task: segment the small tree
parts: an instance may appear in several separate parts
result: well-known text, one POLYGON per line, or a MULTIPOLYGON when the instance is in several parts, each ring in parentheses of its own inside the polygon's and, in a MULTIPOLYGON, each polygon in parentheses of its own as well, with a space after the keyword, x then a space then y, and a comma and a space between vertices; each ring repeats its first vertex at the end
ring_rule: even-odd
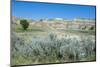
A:
POLYGON ((94 30, 95 28, 96 27, 92 26, 91 25, 90 30, 94 30))
POLYGON ((23 29, 26 30, 28 28, 29 24, 27 20, 23 19, 24 20, 20 20, 20 23, 23 29))

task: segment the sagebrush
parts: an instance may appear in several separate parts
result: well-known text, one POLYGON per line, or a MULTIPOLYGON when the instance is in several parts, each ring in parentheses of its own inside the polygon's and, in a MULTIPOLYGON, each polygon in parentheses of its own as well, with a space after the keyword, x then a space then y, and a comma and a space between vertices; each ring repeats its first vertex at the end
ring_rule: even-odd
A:
POLYGON ((57 35, 53 33, 48 34, 48 36, 44 37, 32 37, 32 39, 24 39, 24 38, 19 36, 18 34, 14 33, 12 33, 12 40, 11 44, 12 42, 11 48, 12 46, 11 50, 12 54, 11 52, 12 60, 12 65, 25 64, 34 64, 49 63, 54 63, 61 62, 59 63, 67 62, 82 61, 89 61, 96 60, 95 57, 95 39, 90 36, 80 37, 81 38, 73 37, 69 36, 69 35, 65 37, 59 38, 59 35, 57 35))

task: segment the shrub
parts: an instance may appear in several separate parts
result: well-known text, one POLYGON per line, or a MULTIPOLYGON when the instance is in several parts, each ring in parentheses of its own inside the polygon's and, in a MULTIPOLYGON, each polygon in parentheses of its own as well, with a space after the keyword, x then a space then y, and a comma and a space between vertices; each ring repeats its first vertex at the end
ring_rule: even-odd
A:
POLYGON ((26 30, 28 28, 29 24, 27 20, 23 19, 24 20, 20 20, 20 24, 22 25, 23 30, 26 30))
POLYGON ((96 27, 92 26, 88 29, 91 30, 95 30, 95 28, 96 27))
MULTIPOLYGON (((35 64, 40 64, 41 63, 73 62, 73 61, 83 61, 84 60, 84 61, 95 60, 94 56, 95 57, 95 52, 94 49, 95 49, 95 41, 93 41, 93 38, 90 37, 90 36, 85 37, 84 36, 79 39, 75 37, 72 38, 72 37, 61 38, 59 39, 57 38, 57 35, 53 34, 52 33, 47 36, 47 37, 42 37, 40 38, 40 37, 35 37, 35 38, 33 37, 32 40, 29 41, 23 40, 23 38, 18 37, 18 36, 14 35, 14 37, 11 38, 16 38, 12 40, 12 48, 13 50, 12 50, 12 56, 13 56, 12 59, 13 61, 17 61, 18 62, 19 61, 20 62, 20 64, 23 64, 24 63, 24 61, 27 62, 28 65, 28 62, 27 61, 31 61, 29 64, 31 64, 31 63, 34 64, 35 63, 35 64), (22 57, 24 61, 21 61, 22 59, 21 60, 19 59, 19 60, 16 60, 16 58, 21 58, 22 57), (89 57, 91 57, 90 59, 89 57), (16 50, 16 49, 18 49, 16 50), (16 36, 16 37, 15 36, 16 36)), ((15 63, 13 62, 13 64, 19 64, 15 62, 15 63)))

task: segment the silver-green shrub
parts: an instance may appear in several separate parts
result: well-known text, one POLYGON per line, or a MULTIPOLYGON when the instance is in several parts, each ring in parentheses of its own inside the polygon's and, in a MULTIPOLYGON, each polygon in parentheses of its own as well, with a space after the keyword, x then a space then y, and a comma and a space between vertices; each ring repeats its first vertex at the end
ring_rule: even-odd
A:
POLYGON ((46 37, 34 37, 30 40, 26 40, 22 37, 19 37, 17 34, 13 33, 11 39, 12 37, 12 46, 11 44, 12 48, 11 50, 12 52, 12 60, 14 61, 13 64, 26 64, 24 63, 29 64, 27 63, 32 64, 30 63, 34 64, 33 63, 37 64, 42 63, 49 63, 64 62, 82 61, 85 60, 83 61, 95 60, 95 53, 94 49, 96 48, 95 45, 95 39, 90 36, 86 36, 80 37, 80 39, 76 37, 68 37, 62 38, 58 39, 60 38, 56 38, 60 36, 53 33, 50 34, 46 37), (22 57, 22 59, 17 59, 21 57, 22 57), (20 60, 24 60, 23 62, 20 60), (91 57, 93 58, 88 58, 91 57), (29 61, 31 62, 28 62, 29 61), (21 63, 18 63, 19 62, 21 63))

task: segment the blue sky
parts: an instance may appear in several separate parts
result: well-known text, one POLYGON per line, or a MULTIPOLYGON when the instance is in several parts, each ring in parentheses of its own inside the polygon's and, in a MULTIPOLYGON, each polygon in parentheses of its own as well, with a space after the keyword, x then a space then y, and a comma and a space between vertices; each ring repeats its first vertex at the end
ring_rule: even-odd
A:
POLYGON ((22 2, 16 1, 18 2, 14 1, 12 3, 12 15, 17 17, 28 18, 37 20, 40 19, 48 19, 57 18, 70 19, 68 20, 76 18, 82 18, 95 19, 95 6, 87 6, 77 5, 65 4, 67 5, 63 4, 53 4, 45 3, 31 2, 22 2))

